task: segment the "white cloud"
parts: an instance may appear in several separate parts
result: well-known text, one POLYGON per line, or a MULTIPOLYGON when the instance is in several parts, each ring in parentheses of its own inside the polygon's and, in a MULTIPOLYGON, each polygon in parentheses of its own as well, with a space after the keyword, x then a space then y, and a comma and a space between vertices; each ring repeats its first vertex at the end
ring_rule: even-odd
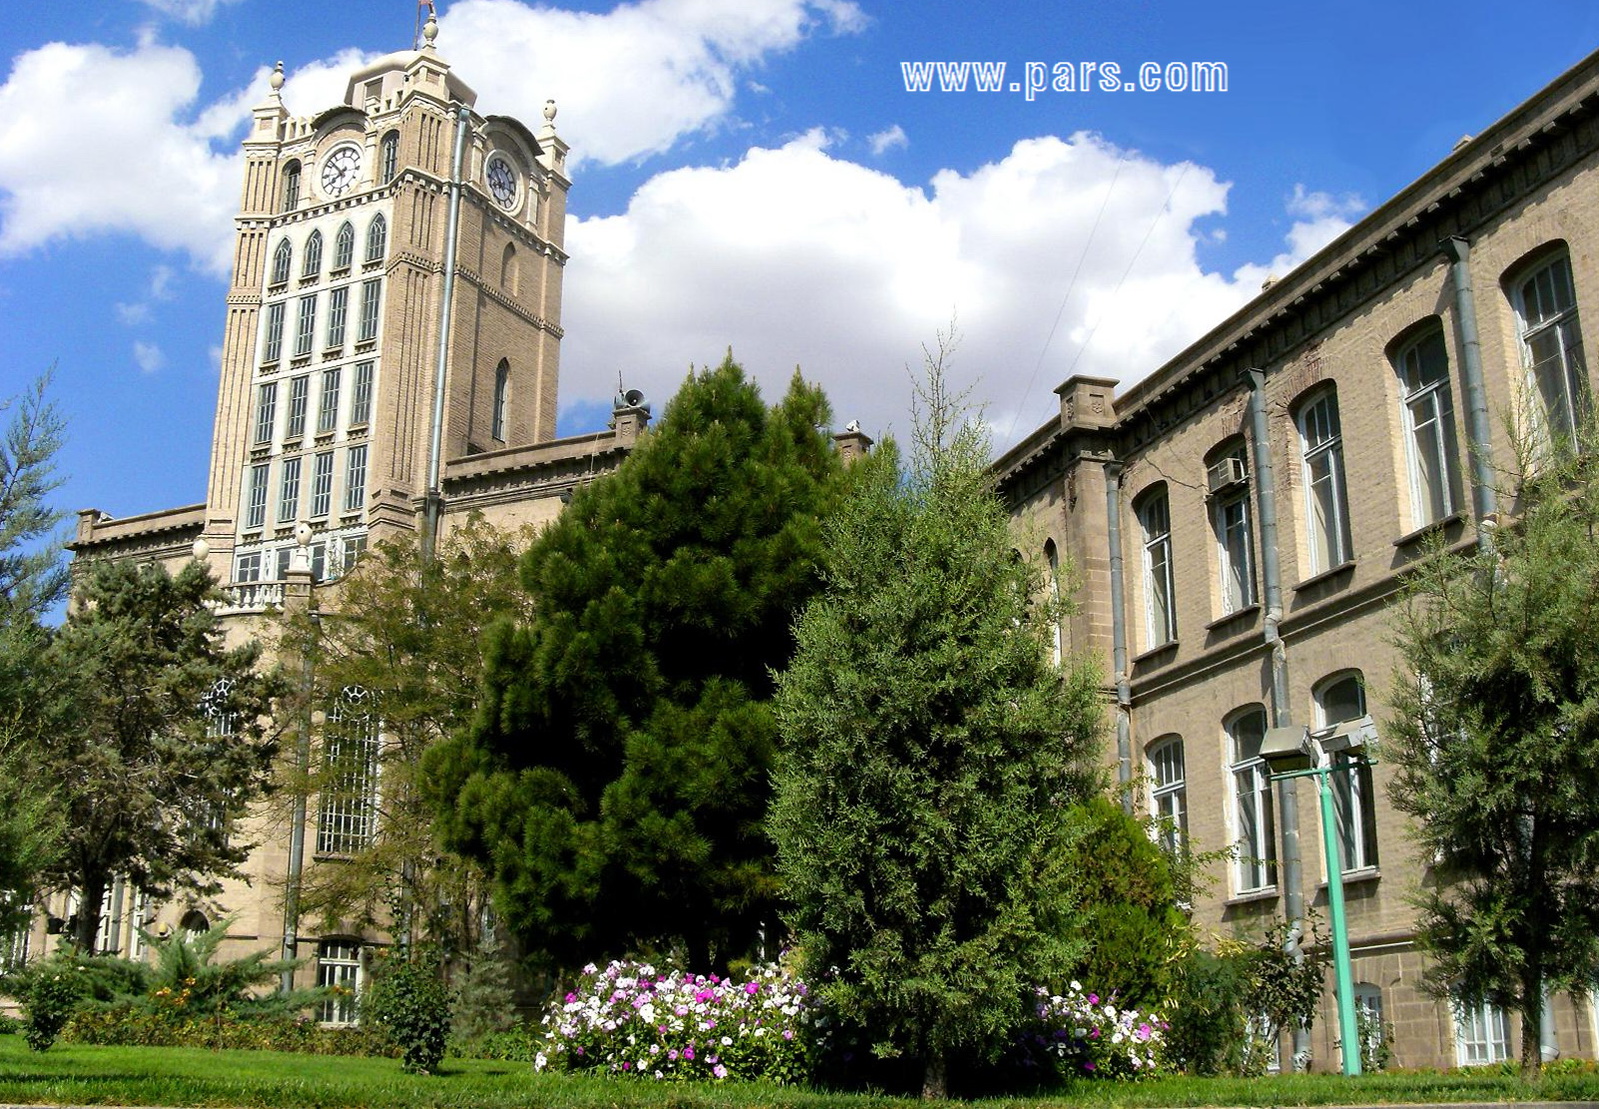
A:
POLYGON ((908 146, 909 142, 908 136, 900 125, 894 124, 889 128, 868 136, 868 142, 873 156, 880 156, 889 150, 908 146))
POLYGON ((226 270, 241 163, 232 138, 214 147, 244 116, 236 101, 189 118, 200 84, 200 69, 189 51, 145 42, 128 52, 97 45, 49 44, 16 57, 9 79, 0 88, 0 254, 16 254, 60 237, 84 238, 109 231, 131 233, 162 249, 186 251, 212 270, 226 270))
POLYGON ((152 315, 152 302, 170 301, 174 298, 170 287, 176 274, 170 266, 158 264, 151 269, 144 299, 137 302, 118 302, 114 304, 114 310, 119 320, 127 326, 136 326, 149 322, 152 315))
POLYGON ((1269 278, 1280 278, 1350 228, 1368 207, 1361 198, 1353 194, 1337 197, 1322 191, 1310 191, 1302 184, 1296 184, 1294 192, 1285 205, 1286 214, 1296 217, 1285 237, 1288 249, 1265 264, 1252 264, 1241 267, 1234 274, 1235 281, 1258 289, 1269 278))
POLYGON ((716 127, 731 113, 741 78, 773 54, 791 50, 814 33, 850 34, 863 28, 866 19, 855 5, 837 0, 637 0, 601 14, 533 7, 515 0, 457 0, 440 20, 439 51, 446 58, 473 58, 472 73, 464 75, 480 93, 479 109, 537 121, 546 99, 555 99, 574 142, 572 158, 615 164, 667 150, 684 137, 716 127))
POLYGON ((239 2, 236 0, 141 0, 144 4, 162 14, 192 26, 199 26, 209 22, 220 7, 226 4, 239 2))
MULTIPOLYGON (((955 369, 989 405, 988 416, 1002 441, 1025 435, 1049 416, 1052 389, 1072 372, 1110 376, 1130 385, 1256 294, 1260 280, 1250 271, 1231 278, 1202 270, 1195 251, 1208 234, 1195 221, 1225 212, 1227 187, 1203 166, 1165 165, 1087 134, 1020 141, 1004 158, 966 175, 943 170, 926 189, 906 186, 887 174, 832 156, 818 130, 776 149, 753 149, 733 167, 678 169, 652 178, 638 190, 625 214, 569 224, 562 387, 567 404, 609 396, 618 373, 659 401, 673 393, 689 363, 715 362, 728 345, 771 395, 780 391, 796 362, 829 390, 839 425, 858 417, 869 431, 906 427, 907 365, 955 312, 964 338, 955 369)), ((1299 222, 1283 257, 1297 259, 1310 243, 1299 222)))
POLYGON ((164 356, 159 346, 153 343, 136 340, 133 344, 133 354, 135 362, 143 373, 148 374, 153 373, 162 367, 164 363, 164 356))

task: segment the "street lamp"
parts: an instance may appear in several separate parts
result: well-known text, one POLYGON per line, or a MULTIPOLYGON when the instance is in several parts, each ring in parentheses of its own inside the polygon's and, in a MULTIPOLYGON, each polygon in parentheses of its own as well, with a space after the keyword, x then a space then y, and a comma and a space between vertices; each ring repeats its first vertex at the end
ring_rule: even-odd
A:
POLYGON ((1343 1075, 1350 1076, 1361 1074, 1359 1029, 1356 1018, 1354 991, 1344 898, 1343 868, 1330 778, 1335 771, 1353 772, 1370 761, 1363 756, 1351 759, 1341 765, 1319 765, 1307 728, 1302 725, 1268 728, 1260 753, 1274 782, 1303 777, 1316 777, 1320 801, 1325 853, 1329 872, 1327 885, 1340 1033, 1343 1075))

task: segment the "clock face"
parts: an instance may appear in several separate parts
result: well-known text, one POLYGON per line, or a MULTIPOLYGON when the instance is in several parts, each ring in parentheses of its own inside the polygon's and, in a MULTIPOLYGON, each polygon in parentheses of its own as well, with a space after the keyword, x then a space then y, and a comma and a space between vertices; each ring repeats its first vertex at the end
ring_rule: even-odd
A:
POLYGON ((486 166, 486 176, 489 189, 496 202, 503 208, 509 210, 515 206, 517 195, 517 181, 515 171, 507 160, 497 154, 491 156, 486 166))
POLYGON ((320 182, 323 190, 327 195, 335 197, 342 195, 355 185, 362 158, 358 147, 351 145, 336 147, 323 161, 320 176, 320 182))

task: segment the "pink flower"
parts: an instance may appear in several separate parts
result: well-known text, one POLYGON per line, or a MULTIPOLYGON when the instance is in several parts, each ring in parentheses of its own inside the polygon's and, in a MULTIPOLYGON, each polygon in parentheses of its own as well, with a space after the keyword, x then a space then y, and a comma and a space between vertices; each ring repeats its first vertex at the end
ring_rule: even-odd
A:
POLYGON ((728 1072, 725 1066, 718 1065, 713 1068, 712 1074, 718 1079, 722 1079, 727 1077, 728 1072))
POLYGON ((687 1061, 692 1062, 695 1058, 694 1050, 691 1044, 683 1050, 682 1057, 687 1061))
POLYGON ((746 984, 745 989, 745 993, 750 996, 754 996, 759 991, 759 984, 753 981, 746 984))

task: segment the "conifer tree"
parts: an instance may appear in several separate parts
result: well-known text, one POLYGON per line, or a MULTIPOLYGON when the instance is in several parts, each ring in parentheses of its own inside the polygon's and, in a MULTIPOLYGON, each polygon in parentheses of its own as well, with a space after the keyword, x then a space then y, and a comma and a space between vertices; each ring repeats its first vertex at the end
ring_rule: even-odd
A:
POLYGON ((780 680, 777 709, 783 740, 770 822, 801 951, 832 1004, 878 1056, 913 1060, 922 1070, 924 1095, 944 1096, 951 1061, 994 1053, 1017 1027, 1032 988, 1059 981, 1082 953, 1069 891, 1074 837, 1070 806, 1090 793, 1093 777, 1086 769, 1103 717, 1093 667, 1068 659, 1061 670, 1053 665, 1044 630, 1052 619, 1035 564, 1016 555, 1009 514, 995 492, 982 425, 962 420, 958 401, 946 392, 942 351, 930 358, 907 471, 890 443, 856 469, 851 494, 825 528, 825 587, 798 622, 798 652, 780 680))
POLYGON ((535 617, 489 634, 481 709, 464 736, 431 752, 427 764, 446 845, 480 859, 497 881, 497 906, 526 949, 571 965, 648 945, 680 946, 694 970, 712 970, 750 949, 762 923, 775 923, 776 882, 763 822, 777 737, 770 707, 774 672, 793 650, 789 623, 815 587, 820 514, 836 486, 840 465, 824 430, 830 417, 824 396, 796 374, 783 401, 770 410, 731 356, 717 368, 694 373, 619 470, 583 489, 525 556, 521 569, 535 617))
POLYGON ((1395 807, 1410 815, 1423 857, 1434 861, 1420 894, 1419 936, 1431 959, 1427 980, 1435 992, 1465 1006, 1490 1003, 1522 1015, 1521 1068, 1529 1077, 1540 1071, 1544 997, 1557 989, 1589 993, 1599 961, 1599 531, 1599 486, 1594 485, 1597 440, 1590 420, 1580 452, 1569 443, 1523 443, 1521 475, 1500 497, 1521 511, 1494 533, 1494 544, 1467 554, 1438 549, 1414 571, 1396 637, 1406 665, 1395 677, 1394 710, 1380 757, 1398 767, 1390 792, 1395 807))

